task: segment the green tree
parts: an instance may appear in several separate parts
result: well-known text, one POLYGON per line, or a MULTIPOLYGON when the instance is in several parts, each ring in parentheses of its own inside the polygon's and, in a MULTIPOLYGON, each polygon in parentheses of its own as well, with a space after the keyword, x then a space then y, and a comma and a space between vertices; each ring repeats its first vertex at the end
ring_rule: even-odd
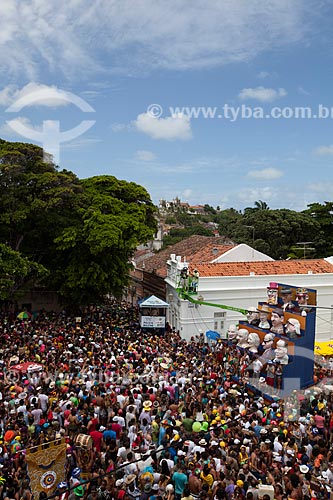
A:
POLYGON ((313 203, 308 205, 308 209, 303 212, 308 215, 320 225, 322 237, 317 243, 316 247, 317 249, 317 255, 320 257, 325 257, 333 255, 333 202, 327 202, 327 201, 323 204, 317 203, 313 203))
MULTIPOLYGON (((59 290, 65 303, 75 307, 97 301, 107 293, 119 293, 128 280, 129 262, 136 246, 151 239, 156 230, 155 209, 146 190, 137 184, 118 180, 111 176, 102 176, 80 181, 72 172, 65 170, 59 171, 55 165, 43 162, 43 150, 37 146, 21 143, 12 143, 0 140, 0 243, 17 254, 8 253, 7 260, 11 259, 13 269, 20 258, 28 260, 21 261, 27 268, 14 283, 32 286, 32 277, 39 279, 49 273, 43 284, 54 290, 59 290)), ((6 274, 11 277, 13 273, 9 269, 6 274)))
POLYGON ((256 210, 269 210, 269 206, 268 205, 265 201, 259 200, 257 201, 255 201, 254 204, 256 210))
POLYGON ((209 204, 205 204, 204 206, 204 210, 207 214, 208 213, 215 215, 216 214, 216 210, 211 206, 209 204))
POLYGON ((41 238, 45 233, 52 234, 62 218, 64 225, 71 208, 71 203, 76 193, 80 190, 79 181, 74 173, 64 170, 59 172, 54 165, 43 161, 43 150, 39 147, 31 144, 15 143, 0 140, 0 218, 1 240, 7 244, 13 249, 25 253, 36 253, 40 261, 44 243, 41 238), (59 217, 55 224, 54 217, 57 213, 59 217), (48 232, 47 228, 49 221, 50 225, 48 232))
MULTIPOLYGON (((242 224, 254 226, 255 240, 255 246, 258 250, 263 251, 263 245, 258 243, 260 239, 265 243, 266 253, 275 259, 283 259, 287 258, 290 252, 291 248, 301 241, 312 241, 315 243, 311 246, 316 247, 321 238, 320 225, 312 218, 307 214, 286 209, 280 209, 278 210, 260 210, 245 216, 242 224)), ((251 238, 251 234, 248 232, 246 243, 252 245, 251 238)))
POLYGON ((112 176, 97 176, 80 181, 83 190, 82 194, 78 196, 76 213, 71 225, 64 229, 55 241, 61 257, 58 267, 56 279, 60 292, 73 307, 101 300, 107 294, 120 295, 124 286, 128 283, 128 279, 131 257, 138 244, 145 242, 152 238, 157 226, 155 216, 156 209, 152 203, 146 189, 132 182, 121 181, 112 176))
MULTIPOLYGON (((310 241, 314 242, 312 246, 316 248, 322 244, 323 236, 319 222, 314 219, 310 214, 285 209, 273 210, 268 209, 258 210, 251 208, 244 210, 244 214, 233 209, 224 210, 220 212, 221 216, 219 227, 219 231, 221 235, 227 236, 237 243, 245 243, 270 256, 275 259, 284 259, 289 256, 292 248, 300 241, 310 241), (254 226, 254 244, 253 241, 253 230, 247 226, 254 226)), ((313 257, 319 254, 314 252, 313 257)))
POLYGON ((233 208, 229 208, 221 211, 218 213, 218 217, 217 221, 219 225, 219 234, 230 238, 234 239, 236 235, 240 238, 245 237, 246 230, 243 226, 243 216, 241 212, 233 208), (239 234, 239 230, 240 230, 242 234, 239 234))
POLYGON ((171 225, 176 225, 177 223, 177 219, 173 216, 168 216, 167 218, 166 216, 165 222, 166 224, 171 225))
POLYGON ((39 280, 46 277, 48 273, 46 269, 41 265, 28 259, 27 257, 23 257, 19 252, 13 250, 6 245, 0 243, 0 300, 7 300, 19 297, 18 291, 24 283, 26 287, 30 285, 35 286, 39 280))

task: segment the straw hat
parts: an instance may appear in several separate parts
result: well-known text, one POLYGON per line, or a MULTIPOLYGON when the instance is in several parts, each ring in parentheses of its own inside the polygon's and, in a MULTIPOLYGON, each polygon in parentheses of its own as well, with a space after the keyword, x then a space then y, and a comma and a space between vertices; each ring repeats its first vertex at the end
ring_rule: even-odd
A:
POLYGON ((131 474, 126 477, 124 482, 125 486, 127 486, 133 482, 136 478, 136 475, 135 474, 131 474))

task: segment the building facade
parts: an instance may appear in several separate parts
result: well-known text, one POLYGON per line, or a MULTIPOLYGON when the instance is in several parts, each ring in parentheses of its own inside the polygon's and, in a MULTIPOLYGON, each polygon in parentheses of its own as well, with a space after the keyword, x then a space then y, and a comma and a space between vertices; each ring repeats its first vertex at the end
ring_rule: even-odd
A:
MULTIPOLYGON (((202 301, 246 309, 252 306, 256 306, 259 301, 265 302, 267 298, 266 289, 270 282, 278 282, 303 288, 317 289, 317 301, 316 340, 323 341, 333 338, 333 266, 328 259, 314 259, 310 260, 280 261, 264 260, 260 262, 223 262, 195 265, 200 275, 196 298, 202 301)), ((241 320, 247 319, 242 314, 236 311, 222 309, 204 305, 194 304, 186 300, 181 299, 177 291, 179 287, 181 269, 187 265, 191 271, 191 263, 186 263, 182 257, 172 254, 167 264, 166 291, 166 299, 170 306, 168 313, 168 322, 179 331, 182 338, 188 340, 192 337, 209 330, 217 331, 224 338, 230 324, 236 324, 241 320)))

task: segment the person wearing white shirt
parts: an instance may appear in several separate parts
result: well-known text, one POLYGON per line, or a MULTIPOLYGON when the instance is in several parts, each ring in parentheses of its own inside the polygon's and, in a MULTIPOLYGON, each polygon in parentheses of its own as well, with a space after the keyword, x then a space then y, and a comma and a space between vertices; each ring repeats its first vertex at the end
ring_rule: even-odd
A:
POLYGON ((118 394, 117 397, 117 401, 121 409, 123 409, 125 401, 126 401, 126 397, 122 394, 118 394))
POLYGON ((126 427, 130 426, 129 425, 129 423, 132 419, 136 419, 135 409, 132 404, 131 406, 128 407, 128 412, 126 412, 126 427))
POLYGON ((240 403, 239 408, 239 414, 243 414, 242 413, 245 409, 245 405, 242 403, 240 403))
POLYGON ((122 416, 118 415, 118 420, 117 422, 120 426, 121 424, 122 429, 124 429, 126 425, 125 420, 122 416))
POLYGON ((311 444, 309 443, 305 446, 306 451, 306 455, 309 457, 310 460, 312 457, 312 450, 313 448, 311 444))
POLYGON ((282 439, 284 438, 278 437, 276 439, 275 437, 274 446, 274 452, 279 453, 281 453, 283 449, 283 446, 281 442, 280 443, 280 439, 284 440, 282 439))
POLYGON ((48 408, 48 403, 49 399, 47 395, 42 393, 38 395, 38 399, 40 403, 41 408, 43 412, 46 412, 48 408))
POLYGON ((327 480, 330 486, 333 486, 333 463, 329 463, 328 465, 327 474, 327 480))

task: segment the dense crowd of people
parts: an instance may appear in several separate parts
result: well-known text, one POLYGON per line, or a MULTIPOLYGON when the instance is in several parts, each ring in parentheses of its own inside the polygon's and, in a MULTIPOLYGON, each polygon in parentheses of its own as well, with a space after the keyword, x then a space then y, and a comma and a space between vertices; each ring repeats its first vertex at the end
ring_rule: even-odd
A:
MULTIPOLYGON (((169 328, 162 337, 140 331, 136 309, 126 304, 113 304, 106 309, 85 312, 79 323, 63 314, 40 314, 35 318, 19 319, 15 316, 3 315, 0 322, 0 500, 28 500, 32 498, 25 452, 28 448, 62 438, 67 442, 67 457, 63 480, 52 494, 56 499, 124 500, 268 500, 329 498, 333 481, 333 396, 321 391, 313 392, 308 396, 292 394, 289 400, 270 401, 249 390, 246 367, 241 352, 226 342, 209 345, 202 336, 192 338, 190 342, 181 339, 179 333, 169 328), (41 371, 13 372, 12 366, 25 360, 42 365, 41 371), (82 437, 87 436, 91 445, 88 465, 81 463, 79 449, 82 444, 82 437)), ((316 381, 328 375, 325 367, 316 367, 316 381)), ((42 492, 40 498, 51 496, 50 492, 42 492)))

